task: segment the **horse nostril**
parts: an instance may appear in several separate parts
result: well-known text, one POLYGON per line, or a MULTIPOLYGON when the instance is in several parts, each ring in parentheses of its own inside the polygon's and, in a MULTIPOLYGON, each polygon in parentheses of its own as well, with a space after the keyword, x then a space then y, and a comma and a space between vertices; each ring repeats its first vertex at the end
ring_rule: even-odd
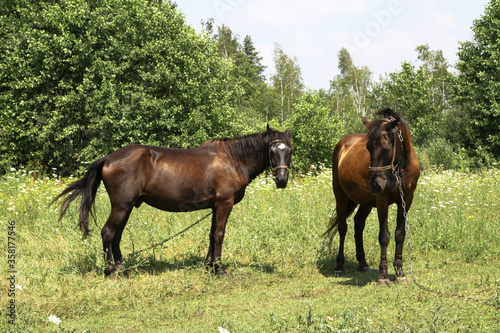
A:
POLYGON ((285 182, 281 182, 277 183, 277 188, 283 189, 281 188, 286 188, 287 184, 287 181, 283 181, 285 182))
POLYGON ((286 188, 288 180, 288 178, 287 177, 281 178, 283 177, 275 177, 274 180, 276 184, 277 188, 286 188))
POLYGON ((371 184, 371 190, 372 194, 378 194, 382 191, 382 187, 375 181, 372 181, 371 184))

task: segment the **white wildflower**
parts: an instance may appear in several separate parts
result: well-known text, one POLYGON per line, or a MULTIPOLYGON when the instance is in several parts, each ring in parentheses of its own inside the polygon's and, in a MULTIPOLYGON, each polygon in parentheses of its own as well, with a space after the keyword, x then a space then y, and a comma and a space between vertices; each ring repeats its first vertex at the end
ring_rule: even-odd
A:
POLYGON ((49 321, 58 325, 62 324, 61 323, 61 319, 56 316, 52 315, 50 315, 48 319, 49 319, 49 321))

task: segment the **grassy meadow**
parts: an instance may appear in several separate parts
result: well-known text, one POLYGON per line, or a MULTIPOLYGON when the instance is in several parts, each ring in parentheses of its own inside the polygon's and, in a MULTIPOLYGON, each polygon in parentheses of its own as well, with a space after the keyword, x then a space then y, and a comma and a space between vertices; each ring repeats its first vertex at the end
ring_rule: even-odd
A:
MULTIPOLYGON (((163 246, 137 254, 133 253, 165 239, 188 226, 209 212, 166 213, 144 205, 133 211, 123 235, 121 245, 130 278, 104 278, 100 229, 108 216, 109 200, 102 184, 96 201, 97 227, 92 221, 90 238, 82 240, 82 234, 76 227, 76 204, 62 222, 58 222, 59 207, 47 205, 72 179, 60 179, 55 175, 43 178, 31 172, 13 171, 0 179, 1 304, 0 330, 6 332, 395 332, 500 332, 500 171, 493 169, 467 174, 450 171, 435 171, 422 173, 408 218, 411 232, 413 272, 418 282, 434 291, 424 291, 411 281, 405 286, 377 287, 379 261, 378 226, 375 209, 369 217, 365 232, 365 249, 373 274, 358 274, 351 217, 346 243, 346 278, 333 278, 334 260, 322 235, 333 209, 334 200, 331 185, 331 171, 290 181, 286 189, 278 191, 270 178, 259 177, 249 187, 243 201, 235 206, 228 222, 223 250, 223 263, 230 276, 224 277, 214 276, 205 269, 203 262, 208 248, 209 218, 163 246), (15 221, 16 325, 9 325, 9 298, 8 233, 11 221, 15 221)), ((391 240, 388 257, 394 257, 395 206, 390 213, 391 240)), ((404 264, 408 268, 408 251, 405 245, 404 264)), ((333 250, 336 255, 338 241, 336 237, 333 250)))

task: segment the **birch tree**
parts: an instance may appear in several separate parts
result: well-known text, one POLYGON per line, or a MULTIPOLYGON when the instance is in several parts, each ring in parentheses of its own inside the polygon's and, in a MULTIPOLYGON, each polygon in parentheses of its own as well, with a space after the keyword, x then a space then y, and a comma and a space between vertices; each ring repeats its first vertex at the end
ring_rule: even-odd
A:
POLYGON ((299 99, 304 87, 301 73, 301 69, 298 63, 298 59, 295 57, 292 58, 285 53, 280 44, 275 43, 273 58, 275 66, 275 73, 271 78, 271 82, 279 97, 280 101, 279 103, 280 107, 279 111, 280 121, 282 123, 293 114, 293 104, 299 99))

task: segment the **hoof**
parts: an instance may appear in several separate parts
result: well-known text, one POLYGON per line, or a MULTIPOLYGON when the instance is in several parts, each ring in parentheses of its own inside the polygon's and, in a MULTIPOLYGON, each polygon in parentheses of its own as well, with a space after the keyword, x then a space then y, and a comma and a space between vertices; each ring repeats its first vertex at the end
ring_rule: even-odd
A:
POLYGON ((228 276, 228 273, 225 271, 226 270, 218 265, 211 265, 209 264, 205 267, 207 267, 207 271, 208 269, 213 275, 222 276, 228 276))
POLYGON ((378 286, 384 286, 384 287, 392 285, 390 284, 390 279, 378 279, 377 282, 378 286))
POLYGON ((106 277, 108 277, 112 275, 116 272, 116 268, 113 266, 109 266, 105 268, 104 273, 106 277))
POLYGON ((342 277, 346 276, 346 272, 343 270, 335 270, 334 273, 334 277, 342 277))
POLYGON ((113 279, 117 279, 120 277, 129 278, 129 274, 128 270, 122 269, 124 270, 118 269, 113 267, 113 269, 105 269, 104 273, 106 277, 113 279))
POLYGON ((124 269, 125 270, 120 270, 118 271, 120 276, 124 277, 122 278, 127 278, 128 280, 129 276, 129 271, 124 269))
POLYGON ((372 271, 369 266, 365 266, 367 267, 360 265, 358 267, 358 271, 364 273, 371 273, 372 271))
POLYGON ((395 284, 402 285, 407 285, 408 283, 407 277, 405 276, 399 277, 395 276, 394 281, 395 284))

